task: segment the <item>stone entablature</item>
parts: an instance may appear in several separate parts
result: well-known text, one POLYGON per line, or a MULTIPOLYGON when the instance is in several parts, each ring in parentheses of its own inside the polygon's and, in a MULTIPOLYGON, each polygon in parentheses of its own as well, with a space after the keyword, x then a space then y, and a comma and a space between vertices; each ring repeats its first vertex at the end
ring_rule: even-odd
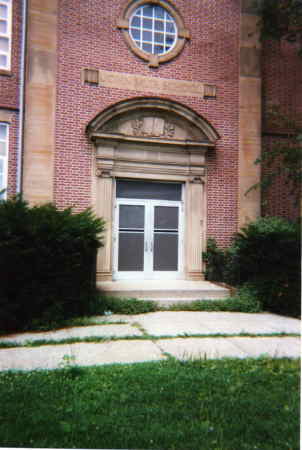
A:
POLYGON ((167 149, 163 146, 155 147, 138 144, 129 146, 129 145, 113 141, 110 146, 106 141, 99 140, 96 144, 96 172, 97 176, 130 176, 136 178, 144 178, 145 174, 180 177, 191 177, 204 177, 206 164, 205 157, 206 148, 200 149, 192 149, 189 151, 181 147, 176 147, 173 149, 167 149))

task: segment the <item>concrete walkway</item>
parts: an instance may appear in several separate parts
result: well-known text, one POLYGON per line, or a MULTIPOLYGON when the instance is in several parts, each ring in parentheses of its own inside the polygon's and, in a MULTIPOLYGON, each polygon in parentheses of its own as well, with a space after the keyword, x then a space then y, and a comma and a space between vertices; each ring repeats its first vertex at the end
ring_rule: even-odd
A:
POLYGON ((55 331, 39 333, 24 333, 0 337, 0 343, 14 343, 22 345, 41 340, 51 341, 46 345, 32 347, 0 348, 0 370, 9 370, 54 369, 69 364, 86 366, 116 363, 128 363, 164 360, 171 356, 179 359, 236 357, 240 358, 257 357, 264 355, 277 358, 285 357, 296 358, 300 357, 300 336, 280 336, 280 334, 300 334, 300 320, 266 313, 255 314, 218 312, 171 312, 167 311, 135 315, 120 315, 100 316, 93 318, 95 325, 67 328, 55 331), (100 342, 78 342, 70 344, 58 343, 66 339, 82 340, 86 338, 98 340, 100 342))

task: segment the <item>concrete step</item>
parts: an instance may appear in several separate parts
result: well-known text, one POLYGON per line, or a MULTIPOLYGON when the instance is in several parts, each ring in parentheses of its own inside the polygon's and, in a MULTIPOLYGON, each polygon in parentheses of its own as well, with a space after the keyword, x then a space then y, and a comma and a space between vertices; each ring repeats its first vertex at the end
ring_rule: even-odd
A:
POLYGON ((173 280, 121 280, 117 281, 98 282, 97 286, 105 295, 126 298, 135 298, 143 300, 149 300, 156 301, 164 305, 169 305, 182 302, 190 302, 196 300, 214 300, 227 298, 230 294, 228 289, 207 281, 173 280))

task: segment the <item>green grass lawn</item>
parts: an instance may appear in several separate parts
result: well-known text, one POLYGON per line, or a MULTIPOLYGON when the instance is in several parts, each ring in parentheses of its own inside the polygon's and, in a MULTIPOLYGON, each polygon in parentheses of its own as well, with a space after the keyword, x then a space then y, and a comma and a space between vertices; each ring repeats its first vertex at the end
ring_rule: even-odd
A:
POLYGON ((11 447, 34 447, 144 449, 240 450, 247 449, 272 450, 299 449, 299 362, 295 360, 250 359, 244 360, 223 359, 182 362, 171 360, 165 362, 106 366, 95 368, 68 367, 57 371, 13 372, 0 373, 0 446, 11 447))

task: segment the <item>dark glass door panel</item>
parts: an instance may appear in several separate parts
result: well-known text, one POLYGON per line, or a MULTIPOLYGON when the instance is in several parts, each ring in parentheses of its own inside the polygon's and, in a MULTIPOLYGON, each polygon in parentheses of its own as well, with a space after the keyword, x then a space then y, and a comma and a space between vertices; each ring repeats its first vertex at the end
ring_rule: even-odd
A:
POLYGON ((155 233, 154 238, 154 254, 153 271, 178 271, 178 234, 160 233, 155 233))
POLYGON ((152 274, 153 271, 158 272, 177 272, 179 268, 179 223, 180 205, 166 205, 160 202, 157 203, 146 200, 140 204, 121 202, 118 206, 119 219, 118 240, 118 265, 117 270, 120 272, 145 272, 146 276, 152 274))
POLYGON ((179 209, 178 207, 156 206, 154 209, 154 229, 157 230, 178 230, 178 224, 179 220, 178 219, 179 209))
POLYGON ((118 261, 118 271, 144 271, 144 233, 136 233, 120 232, 119 235, 118 261))
POLYGON ((178 271, 178 245, 179 237, 178 239, 179 221, 179 207, 163 206, 154 206, 154 243, 153 266, 153 271, 178 271))
POLYGON ((145 205, 119 205, 119 226, 118 259, 118 271, 144 271, 144 240, 145 232, 144 234, 145 220, 145 205))
POLYGON ((181 189, 182 185, 175 183, 163 183, 142 181, 138 181, 118 180, 116 184, 116 198, 143 199, 166 200, 181 201, 181 189))
POLYGON ((145 207, 142 205, 119 205, 119 229, 144 229, 145 215, 145 207))

